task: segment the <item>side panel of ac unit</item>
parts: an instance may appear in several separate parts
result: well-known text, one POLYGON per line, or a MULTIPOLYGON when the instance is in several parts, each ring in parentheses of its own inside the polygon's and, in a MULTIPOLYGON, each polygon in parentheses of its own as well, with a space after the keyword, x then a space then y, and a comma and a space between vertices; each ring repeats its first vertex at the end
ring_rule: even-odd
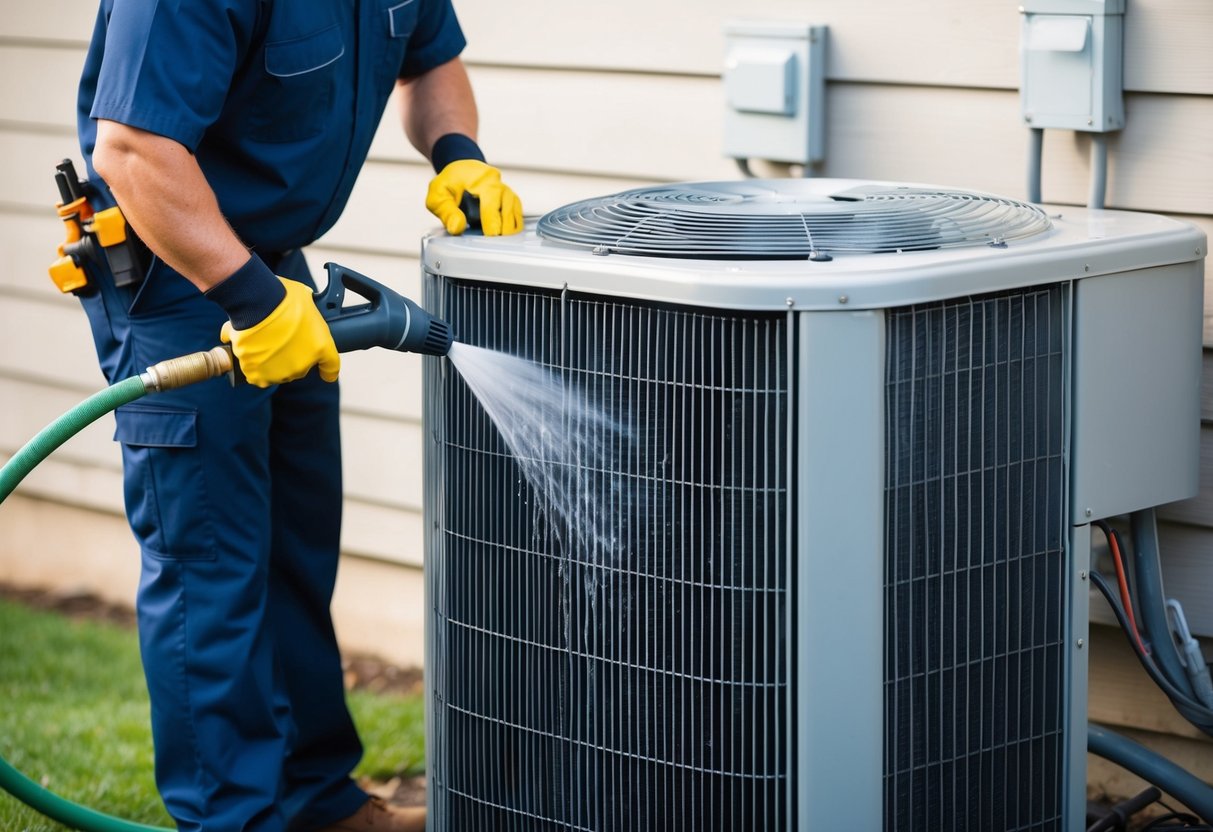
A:
POLYGON ((569 393, 600 404, 631 428, 636 440, 562 473, 581 506, 610 526, 610 545, 595 545, 544 506, 554 496, 531 488, 490 420, 448 362, 430 361, 426 371, 429 550, 427 554, 428 710, 431 825, 440 832, 571 830, 602 832, 791 829, 795 826, 794 726, 799 714, 790 631, 795 613, 792 456, 794 315, 783 312, 733 312, 444 278, 433 280, 427 301, 466 343, 501 350, 547 365, 570 383, 569 393))
POLYGON ((884 828, 890 832, 1031 829, 1064 831, 1072 828, 1075 799, 1074 745, 1084 743, 1085 733, 1071 693, 1076 669, 1071 647, 1073 580, 1068 490, 1070 343, 1070 286, 1054 285, 926 303, 887 311, 885 372, 884 571, 884 828))
POLYGON ((800 315, 798 469, 798 643, 800 829, 966 830, 1072 829, 1081 823, 1085 772, 1085 654, 1070 649, 1085 626, 1085 596, 1066 512, 1070 338, 1069 286, 1060 285, 869 312, 811 312, 800 315))

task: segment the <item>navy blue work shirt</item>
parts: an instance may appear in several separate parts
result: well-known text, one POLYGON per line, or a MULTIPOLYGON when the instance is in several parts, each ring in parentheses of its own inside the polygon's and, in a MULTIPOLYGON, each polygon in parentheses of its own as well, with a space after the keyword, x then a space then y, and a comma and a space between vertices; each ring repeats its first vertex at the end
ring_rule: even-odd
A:
POLYGON ((309 244, 331 227, 343 210, 397 78, 417 76, 458 56, 466 43, 449 0, 102 0, 84 69, 78 98, 78 130, 90 178, 98 117, 108 119, 174 139, 194 153, 230 224, 242 240, 261 251, 280 252, 309 244))

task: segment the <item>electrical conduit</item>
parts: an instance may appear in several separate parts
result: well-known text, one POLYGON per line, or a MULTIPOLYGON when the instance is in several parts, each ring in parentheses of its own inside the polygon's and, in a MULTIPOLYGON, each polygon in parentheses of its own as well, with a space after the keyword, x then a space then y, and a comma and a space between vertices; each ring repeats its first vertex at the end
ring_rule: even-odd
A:
POLYGON ((1100 725, 1088 723, 1088 751, 1110 761, 1137 775, 1183 802, 1207 823, 1213 823, 1213 787, 1164 757, 1139 744, 1100 725))
POLYGON ((1188 697, 1195 697, 1192 685, 1185 672, 1171 636, 1169 623, 1167 619, 1162 581, 1156 517, 1154 508, 1135 511, 1131 515, 1131 533, 1133 540, 1133 564, 1136 597, 1142 628, 1153 658, 1168 681, 1188 697))
POLYGON ((1039 204, 1042 200, 1041 192, 1043 144, 1044 128, 1031 128, 1030 133, 1027 180, 1027 198, 1030 203, 1039 204))

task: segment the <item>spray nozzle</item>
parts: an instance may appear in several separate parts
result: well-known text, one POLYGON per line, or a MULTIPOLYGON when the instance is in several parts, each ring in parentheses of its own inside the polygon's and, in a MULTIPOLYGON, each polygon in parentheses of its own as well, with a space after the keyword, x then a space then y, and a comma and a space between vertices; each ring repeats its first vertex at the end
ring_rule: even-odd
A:
MULTIPOLYGON (((329 327, 338 351, 345 352, 380 347, 391 350, 445 356, 449 353, 453 339, 448 323, 431 315, 416 303, 372 279, 330 261, 325 264, 329 280, 324 290, 313 295, 314 301, 329 327), (343 305, 347 289, 368 302, 347 307, 343 305)), ((233 384, 243 383, 244 377, 229 344, 215 349, 223 352, 223 366, 219 372, 212 372, 207 360, 215 351, 185 356, 150 367, 144 375, 149 390, 171 389, 225 373, 233 384)))
POLYGON ((414 302, 372 279, 330 261, 324 265, 328 273, 328 285, 315 295, 315 302, 329 326, 339 353, 375 347, 440 356, 444 356, 449 352, 452 340, 449 324, 431 315, 414 302), (342 306, 347 288, 368 302, 348 307, 342 306))

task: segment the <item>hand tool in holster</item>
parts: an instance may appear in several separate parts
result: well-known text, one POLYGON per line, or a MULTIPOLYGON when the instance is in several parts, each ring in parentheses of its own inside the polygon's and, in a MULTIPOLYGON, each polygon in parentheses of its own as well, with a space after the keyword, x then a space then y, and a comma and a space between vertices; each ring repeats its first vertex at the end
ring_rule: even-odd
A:
POLYGON ((56 166, 55 178, 61 200, 56 209, 65 226, 66 238, 57 248, 59 257, 49 268, 50 277, 61 292, 82 295, 91 294, 96 288, 87 268, 90 263, 108 266, 116 286, 127 286, 139 283, 144 276, 149 256, 146 246, 136 237, 117 205, 95 211, 90 196, 96 190, 78 178, 71 160, 66 159, 56 166))

